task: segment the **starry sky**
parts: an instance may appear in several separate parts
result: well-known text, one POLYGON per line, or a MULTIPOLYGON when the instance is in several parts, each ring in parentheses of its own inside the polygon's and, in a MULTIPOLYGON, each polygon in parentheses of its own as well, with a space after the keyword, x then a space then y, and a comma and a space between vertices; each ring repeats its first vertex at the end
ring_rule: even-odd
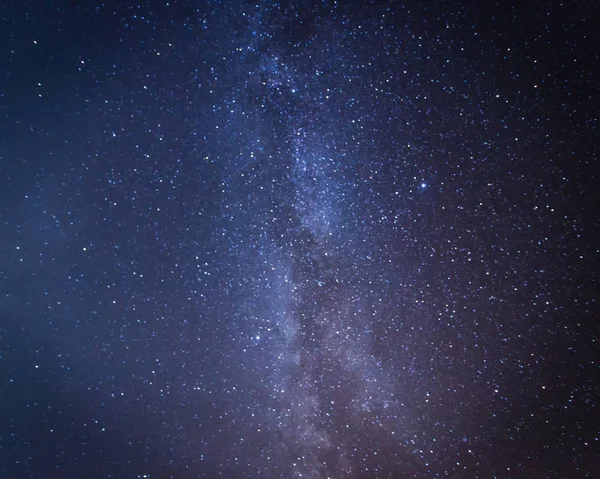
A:
POLYGON ((600 184, 598 119, 600 64, 599 8, 594 1, 445 2, 241 1, 8 1, 0 6, 0 472, 1 478, 336 478, 600 478, 599 365, 600 184))

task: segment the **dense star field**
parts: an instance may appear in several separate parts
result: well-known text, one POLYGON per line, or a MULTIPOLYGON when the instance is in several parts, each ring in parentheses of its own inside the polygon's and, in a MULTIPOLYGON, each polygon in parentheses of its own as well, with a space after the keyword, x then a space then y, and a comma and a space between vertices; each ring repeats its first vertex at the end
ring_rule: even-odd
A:
POLYGON ((0 472, 1 478, 285 478, 600 478, 599 370, 600 307, 599 134, 600 43, 597 2, 324 2, 128 2, 6 1, 0 7, 0 472))

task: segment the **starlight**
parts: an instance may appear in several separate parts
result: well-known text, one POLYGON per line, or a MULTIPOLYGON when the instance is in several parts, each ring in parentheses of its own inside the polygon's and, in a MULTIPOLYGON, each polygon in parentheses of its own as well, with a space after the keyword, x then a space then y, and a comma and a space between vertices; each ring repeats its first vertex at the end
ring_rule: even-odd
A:
POLYGON ((39 2, 3 2, 0 104, 0 395, 2 399, 0 478, 302 478, 596 477, 597 411, 598 266, 597 131, 593 128, 599 44, 591 22, 593 6, 569 9, 557 2, 516 2, 509 8, 494 2, 463 2, 458 10, 443 2, 218 2, 62 2, 39 9, 39 2))

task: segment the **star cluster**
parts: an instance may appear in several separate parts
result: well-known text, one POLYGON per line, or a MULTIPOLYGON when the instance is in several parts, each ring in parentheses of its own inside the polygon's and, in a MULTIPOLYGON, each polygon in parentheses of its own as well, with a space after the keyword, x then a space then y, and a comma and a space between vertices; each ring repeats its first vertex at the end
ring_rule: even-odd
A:
POLYGON ((598 111, 599 39, 591 20, 599 10, 591 2, 568 6, 553 2, 452 5, 442 2, 79 2, 32 2, 2 5, 0 43, 0 246, 0 471, 3 477, 178 478, 502 478, 599 477, 598 373, 598 111))

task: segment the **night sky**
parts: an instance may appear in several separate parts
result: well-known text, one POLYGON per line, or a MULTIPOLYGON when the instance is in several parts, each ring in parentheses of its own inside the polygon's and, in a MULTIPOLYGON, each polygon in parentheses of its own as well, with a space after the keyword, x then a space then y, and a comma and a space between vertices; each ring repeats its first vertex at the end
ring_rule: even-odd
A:
POLYGON ((0 7, 0 475, 2 479, 114 478, 118 479, 267 478, 600 478, 600 299, 600 134, 600 9, 595 1, 444 2, 440 1, 378 2, 28 1, 6 0, 0 7))

